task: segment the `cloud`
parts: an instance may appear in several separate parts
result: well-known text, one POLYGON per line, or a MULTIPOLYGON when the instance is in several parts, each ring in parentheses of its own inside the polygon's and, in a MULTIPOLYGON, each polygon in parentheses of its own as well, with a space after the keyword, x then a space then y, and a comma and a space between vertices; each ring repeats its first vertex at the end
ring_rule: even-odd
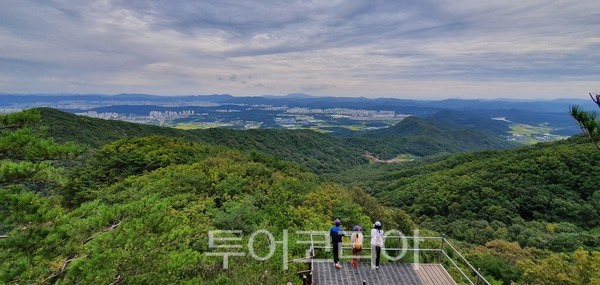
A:
POLYGON ((285 94, 297 91, 319 91, 326 95, 371 96, 402 96, 415 97, 445 94, 449 97, 482 97, 496 95, 503 97, 580 96, 600 84, 600 18, 597 14, 600 2, 583 0, 575 2, 521 1, 490 2, 473 0, 442 1, 434 0, 327 1, 305 0, 279 1, 222 0, 207 1, 113 0, 91 1, 62 0, 58 1, 8 0, 0 11, 0 92, 141 92, 166 94, 229 93, 241 95, 259 95, 268 85, 271 93, 285 94), (481 93, 481 88, 492 90, 481 93))

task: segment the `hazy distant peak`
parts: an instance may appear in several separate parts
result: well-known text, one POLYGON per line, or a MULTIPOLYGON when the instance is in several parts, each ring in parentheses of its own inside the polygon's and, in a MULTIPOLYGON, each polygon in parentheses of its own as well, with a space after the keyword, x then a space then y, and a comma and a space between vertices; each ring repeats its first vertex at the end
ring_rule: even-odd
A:
POLYGON ((271 99, 284 99, 282 98, 289 99, 301 99, 316 98, 319 96, 314 96, 309 94, 303 93, 290 93, 286 95, 267 95, 257 96, 271 99))
POLYGON ((314 96, 309 94, 303 93, 291 93, 289 94, 288 94, 284 97, 291 98, 295 98, 299 99, 304 98, 312 98, 317 97, 319 96, 314 96))

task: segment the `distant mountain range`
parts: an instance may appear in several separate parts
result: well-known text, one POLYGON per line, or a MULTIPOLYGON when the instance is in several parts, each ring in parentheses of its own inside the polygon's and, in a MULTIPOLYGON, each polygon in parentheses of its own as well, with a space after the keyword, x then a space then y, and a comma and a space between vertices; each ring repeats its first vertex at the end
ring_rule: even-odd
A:
POLYGON ((555 112, 562 113, 566 112, 565 106, 576 104, 592 109, 595 105, 589 100, 583 99, 528 100, 505 99, 485 100, 461 99, 449 99, 433 101, 427 100, 421 100, 386 98, 344 97, 321 97, 300 93, 295 93, 284 96, 276 96, 272 95, 239 97, 226 94, 167 96, 143 94, 119 94, 115 95, 93 94, 5 94, 0 94, 0 106, 8 106, 16 104, 53 103, 63 101, 112 101, 116 102, 123 101, 146 101, 159 102, 188 101, 192 102, 199 101, 218 103, 245 104, 273 104, 300 107, 340 107, 347 108, 380 109, 385 108, 397 111, 406 110, 406 108, 433 110, 446 109, 467 111, 482 110, 508 110, 513 109, 540 112, 555 112))

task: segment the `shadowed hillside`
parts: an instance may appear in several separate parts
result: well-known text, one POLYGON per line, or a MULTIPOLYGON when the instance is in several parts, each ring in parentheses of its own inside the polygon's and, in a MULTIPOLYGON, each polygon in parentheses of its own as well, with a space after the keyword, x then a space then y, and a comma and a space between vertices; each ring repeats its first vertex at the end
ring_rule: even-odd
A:
POLYGON ((41 108, 42 123, 47 129, 47 135, 60 142, 72 141, 97 147, 122 138, 158 135, 181 138, 186 140, 247 150, 253 150, 276 156, 280 159, 295 162, 319 173, 338 171, 367 162, 362 157, 362 150, 348 145, 343 140, 309 130, 281 130, 267 129, 245 130, 244 131, 218 128, 202 130, 185 130, 119 121, 98 119, 75 115, 49 108, 41 108))
POLYGON ((508 148, 517 146, 496 135, 474 129, 445 124, 433 120, 414 117, 408 117, 392 127, 364 132, 356 135, 348 140, 352 146, 368 149, 371 152, 380 154, 384 157, 388 158, 401 154, 411 154, 421 156, 426 156, 441 153, 449 153, 496 149, 508 148))
POLYGON ((443 153, 463 152, 477 150, 506 148, 514 145, 497 136, 472 129, 438 123, 434 121, 413 117, 409 117, 393 127, 365 132, 352 137, 344 138, 334 137, 308 130, 257 129, 253 130, 236 130, 217 128, 202 130, 182 130, 171 128, 79 116, 49 108, 41 108, 42 123, 47 129, 47 134, 60 142, 72 141, 97 147, 119 139, 138 136, 160 135, 181 138, 191 141, 242 149, 258 151, 273 155, 283 160, 292 161, 305 166, 317 173, 330 173, 342 171, 367 162, 362 156, 365 150, 387 157, 391 157, 401 154, 409 154, 425 156, 443 153))

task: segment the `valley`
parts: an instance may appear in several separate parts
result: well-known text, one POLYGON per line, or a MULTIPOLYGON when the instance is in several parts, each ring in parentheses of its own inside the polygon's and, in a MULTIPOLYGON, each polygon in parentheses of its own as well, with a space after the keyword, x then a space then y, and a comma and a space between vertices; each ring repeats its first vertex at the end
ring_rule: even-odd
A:
POLYGON ((580 104, 587 107, 592 107, 589 102, 581 100, 561 101, 509 101, 455 100, 429 101, 407 100, 381 98, 377 99, 357 98, 318 97, 294 94, 286 96, 236 97, 228 95, 207 95, 170 97, 139 94, 101 95, 60 95, 30 96, 30 102, 18 96, 0 94, 0 108, 5 112, 13 112, 23 109, 39 107, 49 107, 88 117, 116 120, 185 129, 229 128, 234 129, 308 129, 336 136, 346 137, 373 130, 391 127, 410 116, 432 119, 436 121, 493 133, 505 140, 521 144, 558 140, 563 139, 580 131, 573 123, 568 113, 568 104, 580 104))

